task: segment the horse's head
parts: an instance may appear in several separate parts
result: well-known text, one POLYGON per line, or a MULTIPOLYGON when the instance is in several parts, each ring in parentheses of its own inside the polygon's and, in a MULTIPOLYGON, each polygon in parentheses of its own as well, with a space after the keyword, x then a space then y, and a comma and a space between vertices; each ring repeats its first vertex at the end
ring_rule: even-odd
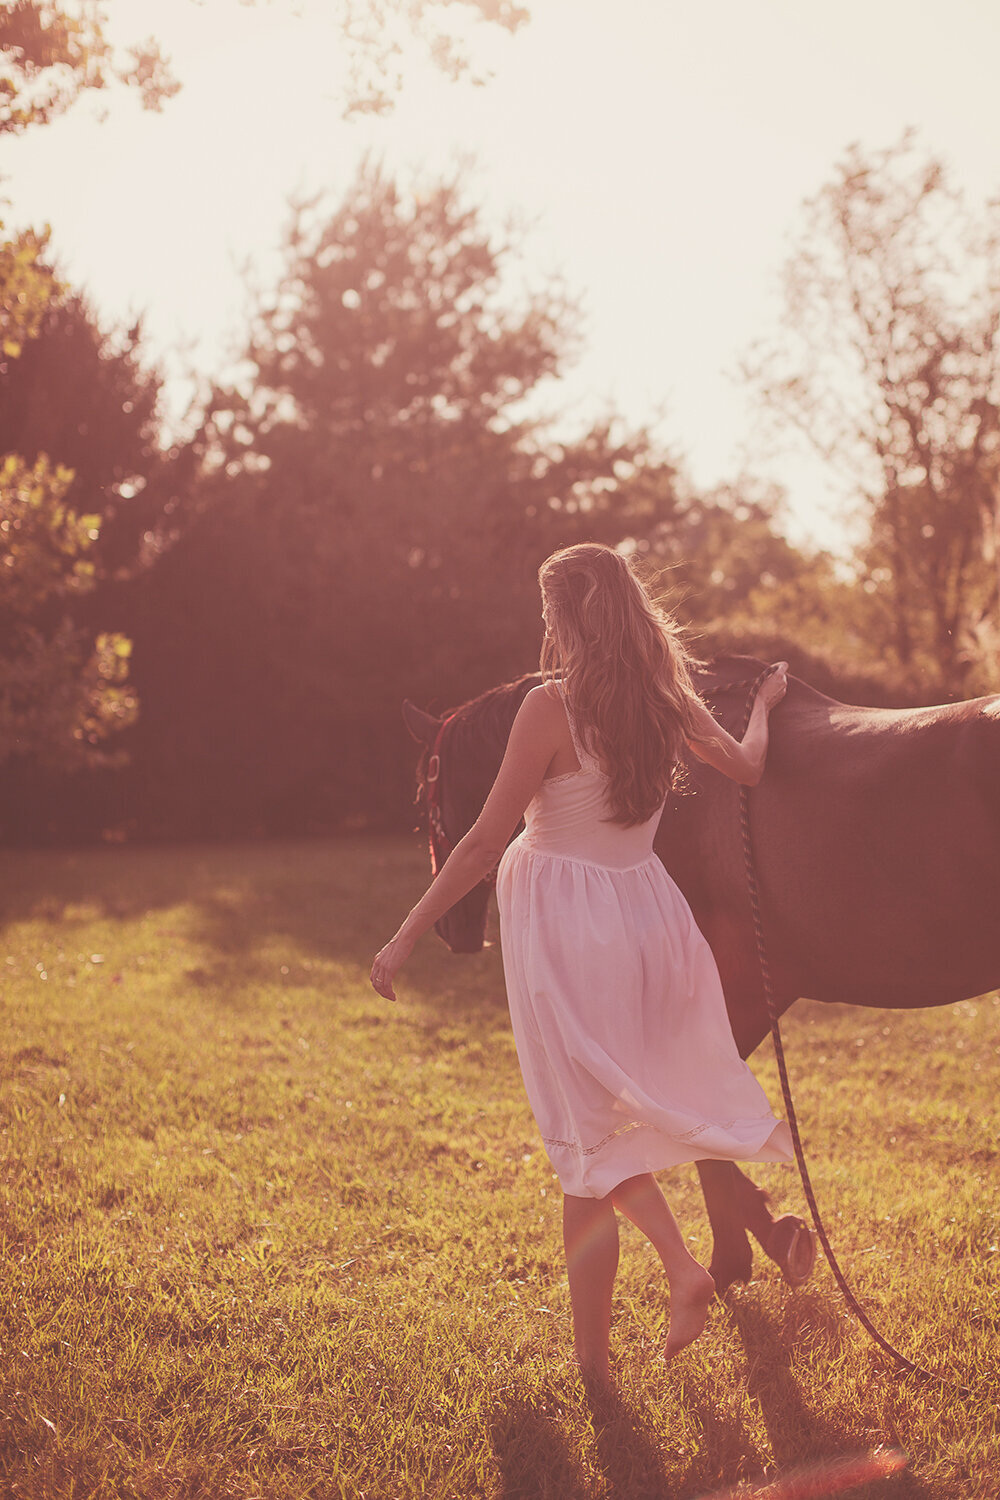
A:
MULTIPOLYGON (((485 800, 481 777, 456 750, 457 716, 436 717, 404 701, 403 718, 410 733, 423 747, 417 771, 417 799, 427 819, 432 875, 436 875, 458 841, 471 828, 485 800)), ((453 953, 472 953, 482 950, 491 883, 484 879, 435 923, 435 930, 453 953)))
MULTIPOLYGON (((435 876, 459 840, 474 825, 501 763, 511 724, 524 695, 539 679, 535 676, 495 689, 440 719, 404 701, 403 719, 411 735, 423 747, 417 771, 417 800, 427 818, 432 870, 435 876)), ((492 878, 479 883, 435 924, 435 929, 453 953, 472 953, 482 950, 492 878)))

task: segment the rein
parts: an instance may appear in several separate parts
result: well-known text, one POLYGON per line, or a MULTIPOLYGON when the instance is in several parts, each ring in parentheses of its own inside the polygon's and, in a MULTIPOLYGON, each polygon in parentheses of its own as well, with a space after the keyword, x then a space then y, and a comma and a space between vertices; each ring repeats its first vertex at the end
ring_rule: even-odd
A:
MULTIPOLYGON (((746 876, 751 905, 759 965, 768 1014, 770 1029, 780 1077, 783 1099, 800 1177, 817 1235, 836 1282, 849 1308, 875 1343, 899 1365, 904 1373, 915 1374, 945 1385, 954 1386, 954 1382, 908 1358, 892 1345, 875 1327, 855 1297, 840 1267, 826 1231, 814 1193, 802 1145, 789 1081, 780 1029, 778 1009, 771 982, 760 903, 759 889, 753 852, 749 811, 749 787, 741 785, 739 789, 741 827, 746 876)), ((773 669, 769 665, 755 678, 720 685, 710 696, 714 697, 728 691, 749 689, 742 729, 745 735, 758 691, 773 669)), ((967 1388, 958 1386, 958 1393, 968 1395, 967 1388)))

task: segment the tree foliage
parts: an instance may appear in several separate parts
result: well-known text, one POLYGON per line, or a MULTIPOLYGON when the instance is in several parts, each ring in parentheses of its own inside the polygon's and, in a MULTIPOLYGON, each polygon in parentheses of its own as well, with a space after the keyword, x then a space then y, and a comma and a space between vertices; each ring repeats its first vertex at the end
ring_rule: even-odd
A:
POLYGON ((136 699, 126 680, 130 644, 122 635, 103 631, 95 638, 72 622, 72 602, 95 585, 93 546, 99 535, 99 516, 77 513, 66 501, 74 476, 40 454, 30 465, 13 453, 0 462, 0 531, 3 541, 0 575, 0 634, 5 646, 0 662, 0 766, 16 753, 42 764, 69 767, 108 760, 100 748, 109 735, 134 721, 136 699))
POLYGON ((885 646, 909 677, 944 693, 989 687, 1000 639, 1000 212, 995 205, 975 217, 951 185, 940 161, 921 157, 908 135, 895 149, 868 155, 854 147, 808 209, 801 243, 786 269, 784 334, 750 362, 749 372, 768 406, 846 475, 867 520, 867 539, 861 554, 862 575, 885 646))
MULTIPOLYGON (((63 114, 84 91, 102 91, 116 81, 137 90, 144 108, 159 109, 180 87, 154 38, 126 48, 115 47, 109 39, 108 6, 96 0, 8 0, 0 14, 0 133, 17 133, 63 114)), ((388 114, 404 84, 406 58, 422 52, 446 77, 483 83, 489 74, 478 61, 474 33, 484 26, 513 33, 529 20, 528 9, 514 0, 312 0, 316 9, 337 28, 341 52, 348 64, 344 109, 346 114, 388 114)), ((309 0, 296 0, 298 14, 309 0)))
MULTIPOLYGON (((91 631, 75 617, 82 597, 92 591, 105 570, 100 543, 114 485, 119 499, 145 482, 130 453, 110 452, 122 426, 140 406, 148 438, 156 385, 139 375, 135 339, 123 360, 109 353, 104 339, 80 302, 67 296, 48 260, 48 233, 27 230, 0 241, 0 587, 0 765, 17 756, 40 765, 72 767, 109 760, 105 741, 135 720, 136 700, 128 681, 129 642, 119 631, 91 631), (112 371, 122 377, 115 395, 101 407, 112 371), (88 442, 91 450, 78 476, 73 472, 88 442), (134 471, 130 481, 115 473, 124 466, 134 471)), ((177 89, 154 42, 119 55, 107 40, 104 7, 86 0, 74 6, 49 0, 11 0, 0 12, 0 136, 47 123, 70 107, 83 91, 104 89, 114 78, 138 90, 145 107, 156 108, 177 89)))
POLYGON ((198 763, 213 819, 245 820, 251 805, 263 821, 397 816, 410 776, 399 710, 402 697, 455 702, 531 665, 541 637, 534 568, 553 545, 585 535, 627 535, 627 483, 643 462, 642 441, 600 425, 571 442, 554 443, 526 414, 526 399, 555 374, 573 343, 573 305, 552 285, 518 296, 511 291, 514 246, 494 240, 454 180, 408 194, 369 164, 339 208, 320 203, 300 208, 289 238, 286 273, 255 319, 240 386, 214 393, 199 515, 135 600, 136 675, 146 707, 139 735, 145 753, 198 763))
POLYGON ((672 609, 694 633, 746 610, 750 597, 762 597, 803 574, 804 557, 780 532, 775 522, 781 498, 777 492, 746 479, 701 493, 676 480, 669 492, 669 499, 647 527, 638 546, 670 584, 672 609))
POLYGON ((144 366, 139 323, 127 330, 105 331, 83 297, 65 291, 40 317, 32 337, 16 360, 0 359, 0 452, 16 451, 32 462, 41 454, 58 454, 60 466, 73 472, 67 500, 74 510, 90 515, 100 534, 92 546, 96 573, 108 578, 137 566, 163 527, 165 456, 161 444, 158 405, 160 389, 159 374, 144 366))
POLYGON ((81 298, 59 291, 32 311, 32 325, 15 358, 8 349, 0 361, 0 552, 0 764, 15 755, 49 766, 75 767, 113 762, 121 757, 107 743, 136 718, 136 695, 128 680, 130 644, 120 631, 95 621, 100 593, 110 580, 141 567, 164 528, 166 458, 159 449, 157 415, 158 379, 141 366, 138 328, 123 336, 106 336, 81 298))
POLYGON ((0 14, 0 134, 16 134, 48 122, 66 111, 84 91, 103 90, 115 80, 137 90, 145 108, 157 109, 180 88, 154 40, 120 51, 108 41, 106 7, 91 0, 8 0, 0 14))
POLYGON ((113 579, 129 576, 156 552, 170 493, 168 460, 159 447, 157 415, 158 379, 141 364, 139 329, 115 337, 104 333, 81 298, 65 294, 46 306, 20 356, 0 360, 0 501, 0 637, 5 642, 0 674, 0 761, 15 753, 48 765, 93 765, 116 759, 105 743, 135 720, 136 696, 128 681, 130 644, 120 632, 95 623, 101 592, 113 579))
MULTIPOLYGON (((478 24, 489 24, 513 33, 529 20, 528 8, 511 0, 333 0, 349 62, 346 114, 387 114, 404 85, 404 56, 418 43, 427 57, 449 78, 483 83, 487 75, 477 63, 470 32, 478 24)), ((323 0, 325 10, 330 11, 330 0, 323 0)))
MULTIPOLYGON (((26 341, 38 332, 44 314, 58 289, 54 274, 44 259, 48 243, 48 234, 28 230, 0 243, 0 357, 5 362, 19 357, 26 341)), ((5 226, 0 220, 0 234, 5 226)))
MULTIPOLYGON (((83 598, 95 588, 103 573, 100 539, 107 502, 97 486, 82 484, 74 470, 49 455, 78 451, 87 428, 82 416, 101 390, 99 344, 91 368, 81 369, 63 340, 53 350, 45 336, 68 318, 85 321, 80 305, 48 301, 33 317, 28 341, 20 347, 11 339, 0 365, 0 591, 0 765, 15 754, 43 765, 71 767, 107 762, 106 740, 133 722, 137 702, 127 680, 130 643, 117 631, 91 630, 77 618, 83 598), (62 393, 74 383, 84 401, 63 407, 62 393), (11 346, 26 350, 17 358, 10 355, 11 346), (44 355, 48 349, 52 358, 47 370, 44 355)), ((114 437, 99 421, 90 434, 97 449, 114 437)))

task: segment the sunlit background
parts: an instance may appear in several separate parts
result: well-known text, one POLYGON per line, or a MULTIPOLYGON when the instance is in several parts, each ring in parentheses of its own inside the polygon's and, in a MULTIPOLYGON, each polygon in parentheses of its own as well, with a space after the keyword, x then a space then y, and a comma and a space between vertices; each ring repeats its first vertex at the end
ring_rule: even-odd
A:
MULTIPOLYGON (((1000 883, 1000 200, 998 0, 523 0, 524 24, 506 0, 0 0, 0 1281, 0 1493, 24 1500, 356 1496, 664 1495, 795 1500, 845 1492, 962 1500, 998 1492, 998 993, 1000 883), (726 1170, 709 1209, 692 1172, 669 1183, 687 1245, 733 1287, 695 1348, 663 1361, 668 1309, 654 1248, 625 1230, 611 1337, 622 1402, 587 1404, 576 1376, 557 1187, 517 1071, 488 879, 412 957, 391 1007, 369 985, 372 958, 425 888, 432 868, 476 817, 540 657, 539 564, 557 548, 589 539, 646 562, 692 646, 695 685, 736 735, 769 663, 788 660, 793 691, 776 707, 765 784, 742 798, 705 770, 666 812, 656 850, 715 949, 737 1035, 757 1039, 763 942, 780 1007, 806 993, 783 1024, 809 1169, 845 1275, 885 1341, 869 1344, 821 1266, 803 1286, 806 1194, 782 1168, 750 1185, 726 1170), (468 49, 457 78, 434 39, 468 49), (383 90, 381 115, 347 107, 383 90), (900 1379, 890 1347, 918 1366, 900 1379)), ((769 1101, 781 1092, 771 1053, 756 1053, 769 1101)))
POLYGON ((19 0, 0 14, 9 92, 0 97, 6 284, 45 225, 62 292, 42 267, 37 327, 17 328, 29 304, 5 291, 0 387, 0 526, 11 541, 8 676, 7 756, 19 782, 7 833, 128 837, 411 826, 413 752, 398 711, 404 696, 431 709, 459 703, 533 668, 538 652, 537 564, 556 546, 587 537, 641 552, 654 563, 697 653, 789 659, 794 673, 843 701, 900 705, 973 697, 1000 686, 1000 209, 994 57, 1000 54, 1000 13, 978 0, 938 13, 897 3, 804 6, 785 1, 448 0, 112 0, 97 12, 70 0, 19 0), (91 60, 106 85, 18 124, 17 104, 59 82, 50 64, 31 74, 38 26, 100 21, 91 60), (152 53, 138 71, 128 52, 151 37, 177 81, 143 110, 144 84, 165 84, 152 53), (62 771, 82 764, 97 776, 86 799, 62 771), (953 188, 984 245, 968 249, 953 188))
POLYGON ((142 312, 149 347, 171 370, 170 407, 178 416, 190 394, 187 369, 220 374, 243 335, 247 279, 272 279, 290 194, 343 193, 363 153, 376 152, 394 171, 435 175, 471 157, 474 189, 499 228, 512 218, 525 229, 523 273, 530 281, 556 271, 583 301, 583 344, 559 391, 559 410, 592 415, 613 407, 634 422, 654 422, 700 486, 710 486, 749 467, 786 485, 794 536, 842 547, 846 496, 823 466, 792 446, 762 454, 755 408, 737 373, 741 355, 773 328, 779 275, 805 199, 818 190, 849 143, 886 147, 914 125, 927 148, 945 157, 975 202, 1000 191, 1000 118, 994 61, 1000 53, 1000 10, 989 0, 958 0, 946 9, 891 0, 802 5, 794 0, 534 0, 529 23, 514 36, 470 26, 470 49, 487 86, 450 82, 411 44, 401 59, 404 89, 388 117, 343 119, 344 59, 334 17, 321 0, 250 5, 231 0, 117 0, 109 9, 109 35, 123 43, 154 34, 171 60, 183 90, 158 114, 143 114, 135 98, 86 99, 52 126, 5 143, 2 168, 15 222, 51 222, 58 262, 106 316, 129 319, 142 312))

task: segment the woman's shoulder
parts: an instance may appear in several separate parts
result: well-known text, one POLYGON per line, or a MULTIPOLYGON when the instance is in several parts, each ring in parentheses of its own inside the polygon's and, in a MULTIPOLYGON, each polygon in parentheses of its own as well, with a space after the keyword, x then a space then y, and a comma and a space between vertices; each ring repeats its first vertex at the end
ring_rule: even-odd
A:
POLYGON ((572 732, 568 720, 568 716, 557 688, 548 683, 542 683, 532 688, 527 692, 518 709, 511 731, 511 741, 524 745, 529 744, 535 747, 548 745, 554 754, 563 743, 569 742, 572 732))
POLYGON ((523 701, 544 702, 556 704, 561 704, 563 700, 563 693, 559 679, 547 678, 529 689, 523 701))
POLYGON ((522 710, 536 717, 556 720, 565 717, 565 708, 562 693, 558 683, 552 680, 547 680, 530 689, 522 702, 522 710))

